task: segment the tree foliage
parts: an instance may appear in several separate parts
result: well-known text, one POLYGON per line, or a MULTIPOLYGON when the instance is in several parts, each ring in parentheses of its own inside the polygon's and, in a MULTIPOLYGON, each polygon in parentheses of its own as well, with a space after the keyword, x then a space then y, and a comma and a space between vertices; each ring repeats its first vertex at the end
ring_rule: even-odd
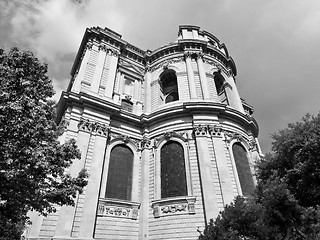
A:
POLYGON ((47 74, 47 65, 43 64, 29 52, 24 52, 14 47, 7 55, 1 48, 0 51, 0 155, 0 239, 6 239, 6 233, 9 239, 19 239, 14 234, 19 236, 27 220, 26 213, 30 210, 35 210, 45 215, 56 210, 53 204, 64 205, 74 205, 73 199, 77 192, 81 192, 86 183, 86 171, 81 171, 77 177, 72 177, 64 171, 71 165, 73 160, 80 158, 80 153, 73 139, 63 144, 59 143, 58 138, 63 132, 63 128, 58 126, 55 122, 55 109, 54 102, 50 100, 54 93, 51 81, 47 74))
POLYGON ((215 220, 211 220, 199 238, 202 240, 228 239, 273 240, 305 239, 312 240, 320 239, 320 211, 319 207, 320 199, 320 123, 320 113, 316 116, 306 115, 300 122, 289 124, 287 128, 273 135, 272 148, 273 152, 266 155, 256 166, 256 175, 258 183, 254 194, 249 197, 237 197, 234 202, 227 206, 219 215, 215 220))

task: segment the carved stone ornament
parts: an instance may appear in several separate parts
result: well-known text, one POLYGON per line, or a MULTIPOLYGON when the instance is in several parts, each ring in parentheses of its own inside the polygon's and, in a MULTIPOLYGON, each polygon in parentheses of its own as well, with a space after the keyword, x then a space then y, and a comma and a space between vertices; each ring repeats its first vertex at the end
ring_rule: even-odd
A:
POLYGON ((130 137, 126 135, 120 134, 113 132, 110 131, 109 137, 110 135, 110 141, 119 140, 126 144, 130 143, 129 142, 133 144, 138 150, 139 148, 140 142, 137 140, 130 137))
POLYGON ((138 217, 140 205, 139 203, 127 202, 120 201, 116 200, 106 199, 99 199, 98 209, 97 213, 98 217, 110 217, 127 218, 131 219, 136 220, 138 217))
POLYGON ((250 149, 248 150, 253 151, 258 151, 258 148, 257 143, 255 139, 253 139, 250 141, 249 142, 250 149))
POLYGON ((92 49, 93 44, 92 41, 88 41, 86 44, 86 49, 92 49))
POLYGON ((220 124, 216 124, 214 125, 210 125, 208 126, 208 130, 211 136, 222 136, 222 132, 223 130, 221 125, 220 124))
POLYGON ((206 136, 208 132, 208 128, 207 125, 203 125, 199 124, 198 126, 194 126, 193 129, 194 135, 197 136, 206 136))
POLYGON ((129 101, 131 101, 132 97, 132 96, 126 94, 124 95, 126 100, 129 101))
POLYGON ((185 142, 188 141, 188 133, 184 131, 169 131, 171 132, 166 132, 161 136, 154 139, 154 146, 155 148, 159 145, 157 144, 163 140, 165 140, 167 141, 175 137, 176 138, 178 138, 185 142))
POLYGON ((224 137, 227 144, 227 147, 229 147, 230 142, 233 140, 235 140, 239 142, 246 143, 248 142, 241 134, 233 132, 229 132, 225 131, 224 133, 224 137))
POLYGON ((196 52, 194 53, 197 59, 203 58, 204 57, 204 53, 201 51, 196 52))
POLYGON ((147 149, 151 148, 151 140, 149 138, 145 137, 141 140, 140 145, 142 150, 143 149, 147 149))
POLYGON ((165 216, 173 215, 188 214, 195 214, 195 207, 194 207, 196 199, 195 197, 176 197, 178 198, 168 199, 164 199, 153 201, 152 205, 153 213, 154 217, 157 218, 165 216))
POLYGON ((118 52, 120 51, 116 50, 109 48, 108 50, 108 54, 112 56, 118 57, 120 53, 118 52))
POLYGON ((214 61, 204 58, 203 60, 205 64, 206 63, 214 66, 219 70, 222 71, 229 77, 230 77, 232 73, 231 74, 231 70, 227 70, 221 63, 214 61))
POLYGON ((100 123, 95 121, 91 121, 88 119, 81 118, 78 125, 78 129, 80 130, 89 132, 98 134, 103 136, 108 137, 110 129, 108 125, 100 123))
POLYGON ((152 72, 160 68, 164 68, 166 65, 167 69, 170 65, 171 64, 183 61, 183 57, 174 57, 176 58, 172 58, 165 61, 163 61, 156 65, 150 68, 151 73, 152 72))

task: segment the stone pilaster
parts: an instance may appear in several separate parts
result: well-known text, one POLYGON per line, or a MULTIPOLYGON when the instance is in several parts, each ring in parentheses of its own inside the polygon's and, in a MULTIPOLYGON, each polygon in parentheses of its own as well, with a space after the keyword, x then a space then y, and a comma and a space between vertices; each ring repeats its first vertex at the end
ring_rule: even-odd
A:
POLYGON ((205 219, 209 220, 211 218, 218 215, 219 209, 217 203, 216 192, 214 186, 214 180, 212 176, 212 166, 211 166, 208 142, 208 130, 206 126, 202 125, 197 125, 199 126, 194 126, 194 135, 196 142, 196 147, 198 159, 199 169, 202 187, 204 209, 205 219))
POLYGON ((232 183, 230 174, 228 166, 228 163, 225 150, 225 141, 224 143, 223 138, 222 127, 219 125, 210 125, 212 126, 208 126, 208 130, 214 147, 214 152, 218 170, 220 183, 223 199, 223 201, 224 205, 228 204, 233 201, 234 197, 232 183))
POLYGON ((107 50, 105 45, 100 45, 99 48, 98 58, 93 77, 91 84, 91 91, 95 93, 98 93, 101 80, 102 73, 104 66, 104 65, 106 58, 106 52, 107 50))
POLYGON ((86 46, 83 54, 81 63, 78 69, 78 72, 76 76, 72 87, 72 91, 79 93, 81 89, 81 81, 83 80, 89 59, 90 53, 92 47, 92 43, 88 42, 86 46))
POLYGON ((193 69, 191 60, 192 54, 191 52, 185 52, 185 59, 187 71, 189 87, 190 97, 192 99, 196 99, 197 97, 195 81, 194 75, 194 71, 193 69))
POLYGON ((151 70, 148 66, 145 74, 145 78, 144 85, 145 83, 144 98, 144 111, 146 112, 150 112, 151 110, 151 80, 152 82, 151 70))
POLYGON ((116 73, 118 60, 119 52, 115 50, 111 49, 108 50, 108 55, 110 55, 110 67, 108 73, 107 83, 106 85, 105 96, 108 98, 112 98, 114 86, 116 73))
POLYGON ((203 58, 203 54, 202 52, 198 52, 197 55, 197 63, 200 79, 201 85, 203 96, 204 99, 206 100, 210 99, 210 95, 208 85, 206 76, 204 66, 202 56, 203 58))

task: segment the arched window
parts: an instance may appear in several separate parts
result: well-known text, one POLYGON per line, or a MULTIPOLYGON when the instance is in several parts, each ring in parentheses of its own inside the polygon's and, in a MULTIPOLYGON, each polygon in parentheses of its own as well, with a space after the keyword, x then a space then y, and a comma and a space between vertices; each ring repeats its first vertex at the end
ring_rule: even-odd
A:
POLYGON ((160 157, 161 159, 161 198, 173 197, 178 196, 187 196, 187 186, 185 165, 184 150, 182 146, 178 142, 172 141, 168 141, 161 149, 160 157))
POLYGON ((232 147, 233 154, 237 170, 241 188, 242 190, 242 194, 245 196, 250 194, 253 192, 255 185, 254 187, 253 175, 252 175, 249 162, 245 148, 239 143, 235 143, 232 147))
POLYGON ((174 70, 170 69, 166 69, 160 76, 160 81, 161 89, 165 99, 165 103, 169 103, 170 102, 179 100, 178 89, 176 72, 174 70))
POLYGON ((117 145, 111 150, 109 164, 107 181, 106 192, 106 198, 113 198, 131 201, 132 189, 132 182, 133 164, 133 160, 134 156, 132 151, 125 145, 117 145))
POLYGON ((214 72, 214 81, 216 89, 218 96, 221 92, 222 94, 223 89, 223 85, 225 81, 225 80, 221 74, 220 72, 216 72, 215 74, 214 72))

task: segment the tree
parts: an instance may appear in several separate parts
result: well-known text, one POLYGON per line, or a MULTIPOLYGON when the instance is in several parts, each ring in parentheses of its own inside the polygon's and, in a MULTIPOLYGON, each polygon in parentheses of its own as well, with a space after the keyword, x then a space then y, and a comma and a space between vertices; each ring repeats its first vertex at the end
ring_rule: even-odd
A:
POLYGON ((55 107, 54 102, 50 100, 54 93, 51 81, 47 74, 47 65, 41 63, 32 53, 14 48, 7 54, 0 48, 0 152, 0 239, 18 239, 27 221, 27 211, 34 210, 44 215, 55 211, 55 205, 74 205, 73 200, 77 193, 82 191, 83 187, 87 184, 86 173, 83 169, 77 177, 72 177, 64 171, 71 165, 73 160, 81 157, 74 140, 67 141, 63 144, 59 143, 58 138, 63 132, 63 127, 55 124, 55 107))
POLYGON ((319 210, 320 199, 320 113, 316 116, 312 116, 308 114, 299 122, 293 124, 289 124, 287 128, 272 136, 273 139, 272 146, 273 153, 269 153, 261 161, 257 163, 256 170, 257 184, 255 192, 251 197, 237 197, 234 202, 227 206, 214 221, 212 218, 199 239, 204 240, 226 239, 275 240, 304 239, 313 240, 320 239, 320 208, 319 210))

